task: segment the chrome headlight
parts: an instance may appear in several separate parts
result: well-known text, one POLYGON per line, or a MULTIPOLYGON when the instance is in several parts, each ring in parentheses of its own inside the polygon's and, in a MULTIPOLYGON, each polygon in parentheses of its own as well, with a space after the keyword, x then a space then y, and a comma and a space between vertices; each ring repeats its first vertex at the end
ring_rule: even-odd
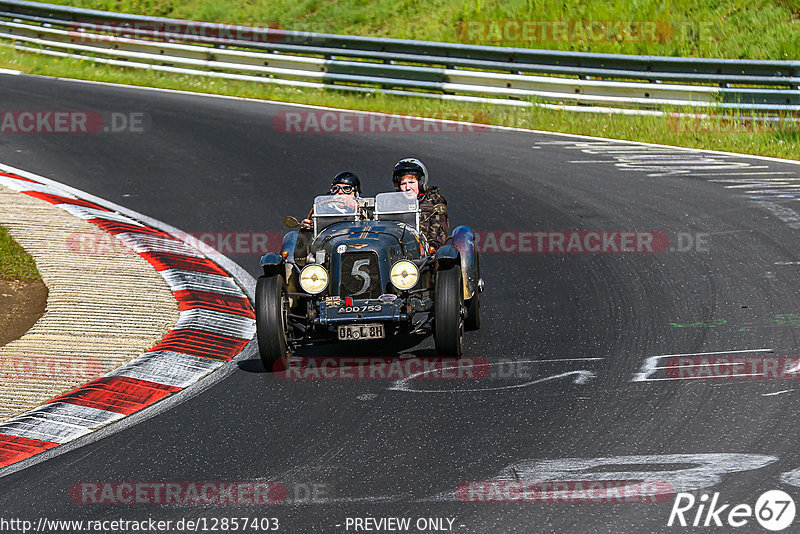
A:
POLYGON ((315 264, 305 266, 300 274, 300 284, 303 290, 311 294, 317 294, 321 292, 327 287, 328 281, 328 274, 323 266, 315 264))
POLYGON ((414 287, 419 279, 419 270, 412 262, 405 260, 401 260, 393 265, 390 272, 390 278, 391 282, 397 289, 405 291, 414 287))

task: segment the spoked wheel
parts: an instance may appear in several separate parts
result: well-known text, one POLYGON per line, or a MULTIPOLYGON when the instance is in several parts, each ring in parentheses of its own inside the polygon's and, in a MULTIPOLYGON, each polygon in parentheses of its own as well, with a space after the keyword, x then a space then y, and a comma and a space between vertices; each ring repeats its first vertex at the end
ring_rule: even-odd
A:
MULTIPOLYGON (((467 311, 465 321, 465 328, 470 331, 479 329, 481 325, 480 300, 480 290, 476 287, 474 294, 466 303, 467 311)), ((477 251, 474 252, 476 284, 479 279, 480 281, 479 255, 477 251)))
POLYGON ((436 350, 440 356, 451 357, 461 357, 463 350, 463 338, 464 324, 462 311, 464 304, 462 278, 460 266, 455 265, 445 269, 440 269, 436 276, 434 303, 434 335, 436 350))
POLYGON ((290 354, 288 340, 288 312, 289 304, 284 278, 278 274, 271 276, 262 276, 258 278, 255 295, 257 336, 260 357, 265 370, 279 372, 288 369, 290 354))

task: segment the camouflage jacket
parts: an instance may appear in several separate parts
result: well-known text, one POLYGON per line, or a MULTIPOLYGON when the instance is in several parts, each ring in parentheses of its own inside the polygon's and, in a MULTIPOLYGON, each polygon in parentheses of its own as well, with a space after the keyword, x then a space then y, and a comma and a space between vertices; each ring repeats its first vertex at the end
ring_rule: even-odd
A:
POLYGON ((449 222, 447 213, 439 214, 433 214, 433 209, 436 204, 447 204, 446 200, 439 192, 438 187, 433 186, 428 188, 423 197, 419 200, 419 204, 421 212, 420 217, 420 232, 425 235, 429 244, 437 248, 437 249, 443 245, 449 234, 449 222))

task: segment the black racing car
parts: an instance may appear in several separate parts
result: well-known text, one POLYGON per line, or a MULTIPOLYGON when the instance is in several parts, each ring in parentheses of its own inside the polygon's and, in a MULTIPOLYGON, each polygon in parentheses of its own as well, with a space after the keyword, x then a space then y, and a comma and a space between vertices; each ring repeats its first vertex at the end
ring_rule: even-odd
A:
MULTIPOLYGON (((265 368, 272 369, 278 361, 285 369, 294 346, 306 342, 376 340, 403 333, 424 333, 433 330, 436 349, 441 356, 461 357, 463 330, 480 328, 480 293, 483 289, 473 231, 464 225, 455 228, 445 244, 436 251, 429 250, 425 237, 419 232, 421 212, 414 193, 394 192, 379 194, 374 198, 356 198, 345 195, 321 196, 315 199, 313 214, 313 231, 290 231, 284 237, 280 253, 265 253, 260 263, 264 273, 257 281, 256 294, 257 335, 260 355, 265 368)), ((297 227, 297 220, 289 216, 284 220, 289 227, 297 227)), ((447 206, 437 205, 434 212, 442 213, 447 206)))

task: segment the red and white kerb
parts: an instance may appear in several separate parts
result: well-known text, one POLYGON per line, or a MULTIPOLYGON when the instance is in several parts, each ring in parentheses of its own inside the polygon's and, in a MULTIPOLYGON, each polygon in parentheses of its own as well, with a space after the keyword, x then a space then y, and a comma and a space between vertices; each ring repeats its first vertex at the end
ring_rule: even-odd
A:
POLYGON ((139 357, 99 378, 48 401, 43 405, 0 424, 0 468, 16 463, 46 450, 71 441, 133 413, 193 384, 239 354, 255 334, 255 316, 248 298, 227 272, 197 249, 166 233, 92 202, 81 199, 67 191, 10 173, 0 172, 0 185, 50 203, 97 226, 115 237, 150 263, 166 281, 176 299, 181 312, 177 323, 162 340, 139 357))

